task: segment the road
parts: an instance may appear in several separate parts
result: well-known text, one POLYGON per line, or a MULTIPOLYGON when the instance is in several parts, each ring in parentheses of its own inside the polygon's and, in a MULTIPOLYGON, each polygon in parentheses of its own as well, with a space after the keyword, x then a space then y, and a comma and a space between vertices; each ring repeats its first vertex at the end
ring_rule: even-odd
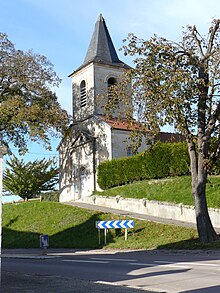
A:
POLYGON ((2 258, 2 265, 3 271, 12 272, 19 272, 25 274, 30 274, 39 276, 53 276, 78 279, 79 280, 89 280, 97 284, 113 284, 133 287, 151 291, 175 293, 180 292, 220 292, 220 252, 187 252, 149 251, 129 251, 125 252, 115 251, 96 250, 84 251, 70 251, 72 250, 58 251, 54 250, 49 252, 47 257, 25 256, 14 255, 14 257, 6 258, 2 258))

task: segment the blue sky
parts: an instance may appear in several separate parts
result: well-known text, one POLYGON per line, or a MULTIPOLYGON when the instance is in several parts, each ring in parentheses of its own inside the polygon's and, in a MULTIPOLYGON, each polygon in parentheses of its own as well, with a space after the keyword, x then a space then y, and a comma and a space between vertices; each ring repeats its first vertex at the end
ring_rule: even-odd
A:
MULTIPOLYGON (((154 34, 178 41, 181 35, 182 28, 188 24, 195 24, 201 32, 205 34, 208 30, 211 20, 219 17, 220 3, 218 0, 113 0, 61 0, 1 0, 1 11, 0 26, 1 32, 7 33, 9 38, 15 45, 17 49, 27 50, 32 49, 36 52, 46 56, 54 65, 55 70, 62 80, 60 87, 56 91, 61 105, 71 114, 71 81, 68 75, 75 69, 81 65, 85 56, 95 23, 100 13, 102 13, 105 19, 116 49, 119 49, 122 45, 122 40, 131 32, 142 38, 148 38, 154 34)), ((30 144, 30 152, 25 157, 26 160, 33 160, 37 158, 47 157, 56 153, 56 148, 58 144, 58 140, 52 140, 53 149, 52 152, 45 151, 42 147, 35 144, 30 144)), ((120 59, 129 64, 131 60, 124 57, 121 51, 119 53, 120 59)))

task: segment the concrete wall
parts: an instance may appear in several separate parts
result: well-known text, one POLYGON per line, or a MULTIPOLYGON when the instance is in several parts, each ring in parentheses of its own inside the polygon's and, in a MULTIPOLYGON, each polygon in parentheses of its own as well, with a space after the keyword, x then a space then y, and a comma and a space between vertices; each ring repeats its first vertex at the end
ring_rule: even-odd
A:
MULTIPOLYGON (((112 129, 112 158, 119 158, 126 157, 128 156, 127 151, 129 144, 131 144, 130 137, 131 132, 129 131, 116 129, 112 129)), ((138 152, 142 152, 148 148, 149 146, 146 145, 145 141, 144 137, 141 145, 138 149, 138 152)))
MULTIPOLYGON (((180 204, 179 205, 175 204, 167 203, 163 202, 151 201, 143 199, 131 199, 119 197, 120 196, 114 197, 92 196, 83 199, 82 201, 86 203, 122 210, 137 213, 163 218, 171 219, 185 222, 194 223, 196 222, 195 215, 195 209, 191 206, 187 206, 180 204)), ((212 221, 213 226, 220 229, 220 209, 209 209, 209 213, 212 221)))

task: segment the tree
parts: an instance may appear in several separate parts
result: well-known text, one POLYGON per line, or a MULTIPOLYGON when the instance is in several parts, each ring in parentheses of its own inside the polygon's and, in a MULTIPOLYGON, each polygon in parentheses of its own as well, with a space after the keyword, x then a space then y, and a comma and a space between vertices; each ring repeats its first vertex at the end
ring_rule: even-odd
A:
POLYGON ((27 143, 29 138, 33 141, 43 141, 45 146, 49 146, 50 139, 51 135, 57 135, 69 123, 69 118, 66 111, 61 108, 57 100, 57 97, 50 87, 52 88, 59 85, 60 80, 53 69, 53 65, 44 56, 37 54, 30 50, 26 52, 20 50, 16 50, 14 46, 9 40, 6 34, 0 32, 0 143, 8 146, 10 142, 22 152, 27 151, 27 143))
POLYGON ((58 174, 59 172, 54 159, 45 160, 45 159, 40 160, 36 160, 32 162, 24 163, 24 160, 20 160, 13 155, 10 160, 11 161, 7 160, 8 168, 4 171, 3 182, 5 191, 10 194, 17 195, 24 199, 28 199, 36 197, 42 192, 47 191, 54 191, 58 182, 58 174))
MULTIPOLYGON (((134 57, 135 68, 131 69, 114 88, 115 95, 120 101, 122 111, 121 116, 133 123, 133 116, 149 131, 155 134, 159 128, 167 124, 173 124, 178 132, 185 136, 188 146, 188 151, 190 156, 192 183, 192 194, 194 199, 198 234, 201 242, 205 243, 217 240, 217 235, 212 225, 208 211, 206 197, 206 184, 209 171, 213 163, 218 159, 220 151, 220 57, 220 46, 219 31, 220 19, 213 21, 206 36, 201 36, 195 26, 188 26, 182 36, 182 40, 178 43, 154 35, 150 40, 140 39, 133 34, 129 34, 123 47, 125 55, 130 55, 134 57), (216 146, 210 149, 210 139, 215 136, 216 146), (128 96, 128 84, 132 85, 128 96)), ((106 109, 114 109, 116 99, 109 100, 106 105, 106 109)))

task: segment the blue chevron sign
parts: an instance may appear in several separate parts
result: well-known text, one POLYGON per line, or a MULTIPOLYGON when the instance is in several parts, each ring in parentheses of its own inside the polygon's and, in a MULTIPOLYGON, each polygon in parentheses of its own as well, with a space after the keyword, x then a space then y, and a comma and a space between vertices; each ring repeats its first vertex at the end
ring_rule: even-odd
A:
POLYGON ((108 229, 126 228, 124 229, 130 228, 134 228, 134 221, 132 220, 113 220, 109 221, 97 221, 96 224, 96 228, 99 229, 108 229))

